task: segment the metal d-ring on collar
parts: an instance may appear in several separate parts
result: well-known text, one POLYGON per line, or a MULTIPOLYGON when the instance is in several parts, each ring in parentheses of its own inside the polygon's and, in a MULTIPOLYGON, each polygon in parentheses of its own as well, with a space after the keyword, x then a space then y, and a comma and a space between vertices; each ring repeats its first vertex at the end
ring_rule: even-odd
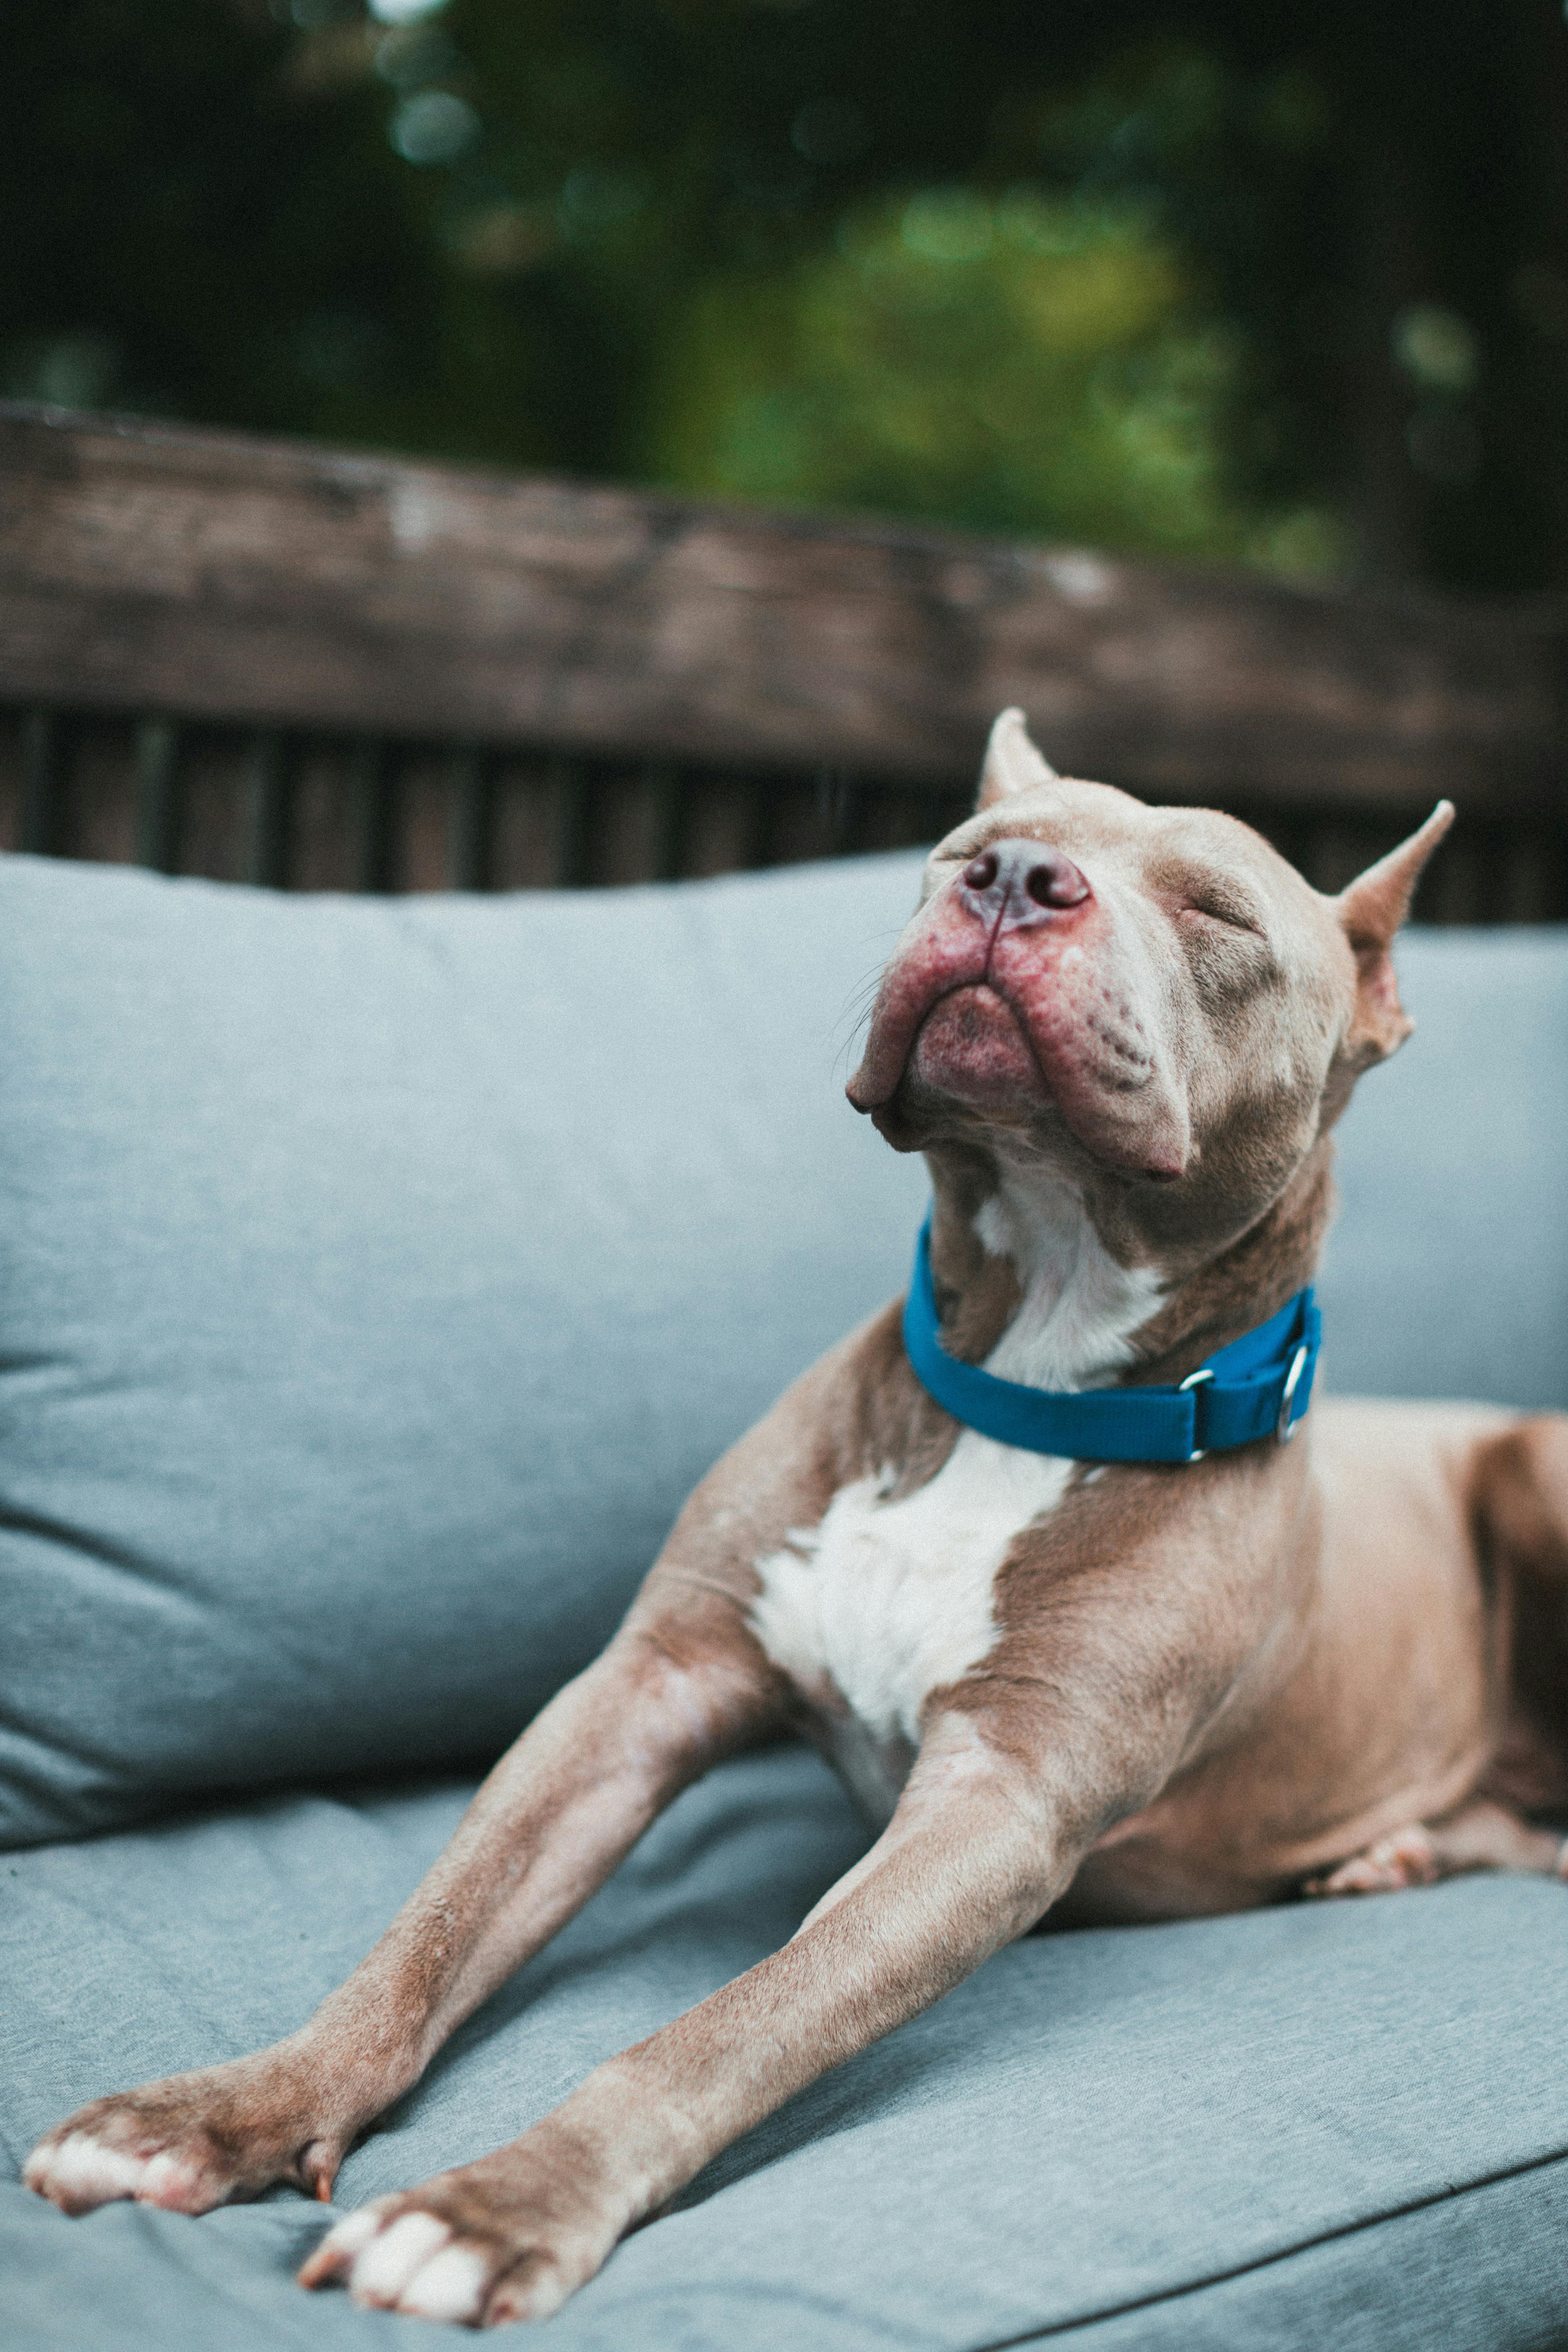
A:
POLYGON ((1268 1438, 1287 1444, 1309 1407, 1321 1338, 1321 1317, 1309 1286, 1266 1322, 1222 1349, 1174 1387, 1130 1385, 1079 1391, 1042 1391, 1000 1378, 952 1357, 942 1344, 930 1261, 930 1216, 920 1233, 903 1320, 904 1346, 922 1387, 954 1418, 1005 1444, 1074 1460, 1187 1464, 1205 1454, 1268 1438))
MULTIPOLYGON (((1281 1445, 1288 1444, 1293 1435, 1298 1416, 1292 1416, 1291 1406, 1303 1371, 1312 1360, 1313 1351, 1305 1344, 1299 1346, 1292 1359, 1283 1387, 1279 1414, 1276 1427, 1277 1442, 1281 1445)), ((1304 1399, 1301 1412, 1307 1410, 1304 1399)))
MULTIPOLYGON (((1178 1385, 1178 1393, 1190 1392, 1201 1385, 1214 1382, 1215 1376, 1213 1367, 1205 1365, 1187 1376, 1178 1385)), ((1193 1450, 1186 1458, 1191 1463, 1205 1458, 1208 1447, 1200 1447, 1193 1450)), ((1196 1408, 1194 1403, 1194 1427, 1196 1419, 1196 1408)))

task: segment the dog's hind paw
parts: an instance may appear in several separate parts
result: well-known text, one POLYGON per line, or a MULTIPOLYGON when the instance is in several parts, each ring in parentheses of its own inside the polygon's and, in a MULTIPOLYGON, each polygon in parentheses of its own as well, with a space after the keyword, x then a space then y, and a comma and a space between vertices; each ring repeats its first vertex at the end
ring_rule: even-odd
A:
POLYGON ((1443 1873, 1437 1848, 1431 1834, 1420 1824, 1414 1824, 1377 1842, 1329 1871, 1305 1881, 1301 1892, 1310 1898, 1326 1898, 1394 1891, 1434 1884, 1443 1873))
POLYGON ((1556 1832, 1537 1828, 1504 1805, 1479 1797, 1429 1823, 1411 1823, 1304 1882, 1302 1893, 1314 1897, 1362 1895, 1430 1885, 1440 1879, 1482 1871, 1511 1871, 1568 1878, 1568 1846, 1556 1832))

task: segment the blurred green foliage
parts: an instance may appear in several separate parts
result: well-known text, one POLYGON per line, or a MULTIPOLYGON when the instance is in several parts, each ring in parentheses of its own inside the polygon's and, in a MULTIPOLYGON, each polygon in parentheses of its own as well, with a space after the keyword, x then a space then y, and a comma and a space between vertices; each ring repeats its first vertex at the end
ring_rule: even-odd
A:
MULTIPOLYGON (((1246 407, 1248 358, 1243 340, 1201 299, 1181 249, 1137 208, 1079 208, 1021 185, 992 204, 962 184, 847 214, 833 247, 762 281, 737 274, 706 281, 675 317, 649 410, 655 471, 661 478, 768 499, 857 505, 1098 542, 1205 554, 1269 553, 1267 525, 1236 484, 1230 456, 1246 407)), ((1331 518, 1305 512, 1274 521, 1274 548, 1289 548, 1291 529, 1309 566, 1337 554, 1331 518)))
POLYGON ((1568 494, 1562 424, 1568 373, 1568 33, 1553 0, 1387 0, 1376 10, 1330 0, 1307 14, 1279 0, 15 0, 0 8, 11 107, 0 159, 0 391, 400 450, 897 513, 1310 573, 1346 572, 1523 588, 1568 578, 1568 494))

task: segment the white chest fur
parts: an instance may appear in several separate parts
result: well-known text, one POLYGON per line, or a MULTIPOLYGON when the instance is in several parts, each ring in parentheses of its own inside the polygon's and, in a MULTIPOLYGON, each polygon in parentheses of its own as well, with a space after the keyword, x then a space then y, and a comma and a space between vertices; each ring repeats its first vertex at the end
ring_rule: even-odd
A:
POLYGON ((874 1742, 918 1741, 921 1711, 931 1691, 956 1680, 984 1659, 997 1638, 993 1597, 995 1574, 1016 1535, 1057 1503, 1073 1468, 1070 1462, 1019 1451, 965 1430, 938 1475, 912 1494, 889 1501, 896 1472, 864 1478, 839 1490, 816 1530, 793 1532, 785 1548, 756 1562, 763 1587, 752 1611, 753 1624, 770 1655, 806 1691, 828 1683, 874 1742))
MULTIPOLYGON (((942 1469, 921 1489, 892 1500, 896 1466, 841 1487, 816 1528, 792 1531, 783 1548, 755 1561, 761 1589, 750 1612, 763 1646, 809 1699, 859 1727, 861 1764, 844 1755, 846 1776, 874 1803, 885 1792, 867 1783, 888 1780, 888 1750, 913 1751, 929 1695, 979 1666, 999 1638, 994 1594, 997 1571, 1017 1535, 1058 1506, 1074 1464, 1004 1445, 964 1429, 942 1469)), ((1016 1187, 1009 1180, 980 1213, 975 1228, 988 1249, 1008 1255, 1019 1273, 1024 1300, 985 1365, 1000 1376, 1044 1387, 1076 1388, 1129 1360, 1131 1337, 1155 1309, 1163 1286, 1152 1269, 1125 1270, 1108 1256, 1076 1199, 1016 1187)))

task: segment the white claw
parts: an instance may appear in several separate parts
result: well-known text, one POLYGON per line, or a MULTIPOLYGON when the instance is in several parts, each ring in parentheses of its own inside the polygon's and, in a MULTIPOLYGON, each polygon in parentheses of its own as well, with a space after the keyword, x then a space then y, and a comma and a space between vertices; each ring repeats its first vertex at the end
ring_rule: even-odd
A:
POLYGON ((354 2261, 348 2283, 354 2301, 368 2305, 396 2305, 405 2288, 426 2262, 448 2242, 450 2227, 428 2212, 408 2211, 395 2219, 369 2242, 354 2261))
POLYGON ((139 2201, 176 2210, 183 2208, 199 2186, 199 2176, 189 2164, 167 2151, 160 2151, 146 2161, 140 2186, 134 2193, 139 2201))
POLYGON ((101 2144, 85 2132, 73 2132, 48 2152, 35 2151, 23 2170, 25 2185, 55 2201, 78 2210, 137 2195, 148 2168, 148 2160, 101 2144))
POLYGON ((374 2203, 355 2210, 336 2223, 322 2240, 317 2250, 318 2256, 353 2257, 376 2236, 383 2220, 383 2208, 374 2203))
POLYGON ((398 2298, 397 2308, 406 2314, 446 2322, 470 2322, 481 2314, 489 2271, 484 2257, 472 2247, 449 2243, 422 2265, 398 2298))

